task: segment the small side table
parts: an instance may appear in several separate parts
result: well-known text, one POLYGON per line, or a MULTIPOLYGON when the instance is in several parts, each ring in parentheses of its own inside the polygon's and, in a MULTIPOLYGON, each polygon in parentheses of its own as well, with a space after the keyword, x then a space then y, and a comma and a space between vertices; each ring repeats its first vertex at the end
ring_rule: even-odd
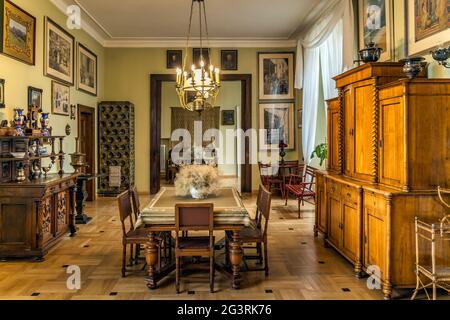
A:
POLYGON ((85 202, 88 196, 86 189, 86 183, 101 176, 100 174, 84 174, 77 177, 76 198, 75 197, 76 203, 76 210, 77 214, 75 218, 75 224, 87 224, 92 218, 90 217, 84 212, 85 202))

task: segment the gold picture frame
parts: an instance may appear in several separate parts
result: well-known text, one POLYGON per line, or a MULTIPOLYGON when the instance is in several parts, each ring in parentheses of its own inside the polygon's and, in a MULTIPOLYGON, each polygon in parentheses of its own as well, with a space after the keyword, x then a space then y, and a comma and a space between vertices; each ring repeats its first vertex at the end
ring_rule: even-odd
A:
POLYGON ((0 35, 2 39, 0 46, 0 52, 10 57, 30 65, 35 65, 36 32, 36 18, 31 15, 13 3, 8 0, 0 0, 0 18, 1 22, 0 31, 0 35))
POLYGON ((295 129, 294 125, 295 121, 294 110, 294 103, 264 103, 259 105, 259 120, 260 136, 259 142, 260 150, 275 150, 279 148, 280 141, 284 141, 287 145, 286 150, 295 150, 295 129), (272 130, 278 131, 278 133, 272 130))
POLYGON ((438 46, 443 46, 450 42, 450 16, 448 13, 448 7, 450 7, 450 0, 441 1, 435 0, 429 0, 425 2, 424 0, 406 0, 407 20, 407 30, 408 48, 407 53, 409 56, 413 55, 428 54, 431 49, 438 46))
POLYGON ((359 12, 359 48, 364 49, 368 43, 373 42, 383 50, 379 61, 383 62, 392 60, 393 54, 393 32, 392 27, 393 25, 392 20, 393 4, 392 0, 358 0, 359 12))
POLYGON ((274 52, 272 53, 258 53, 259 61, 259 100, 291 100, 295 99, 294 86, 294 72, 295 56, 293 52, 283 53, 274 52))

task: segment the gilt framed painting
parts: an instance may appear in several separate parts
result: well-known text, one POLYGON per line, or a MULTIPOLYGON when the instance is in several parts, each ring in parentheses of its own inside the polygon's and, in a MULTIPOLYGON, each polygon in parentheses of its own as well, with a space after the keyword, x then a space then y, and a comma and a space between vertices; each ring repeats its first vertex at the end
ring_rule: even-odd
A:
POLYGON ((43 90, 38 88, 36 88, 29 86, 28 89, 28 107, 34 106, 40 110, 42 110, 43 92, 43 90))
POLYGON ((1 39, 0 44, 0 52, 10 57, 30 65, 35 65, 36 28, 36 19, 31 15, 13 3, 7 0, 0 0, 0 35, 1 39))
POLYGON ((52 113, 54 114, 68 116, 70 115, 70 88, 68 85, 54 81, 52 81, 52 113))
POLYGON ((70 85, 74 85, 74 62, 75 60, 74 55, 75 41, 74 37, 48 17, 45 17, 44 65, 44 75, 59 81, 70 85))
POLYGON ((0 79, 0 108, 5 108, 5 81, 4 79, 0 79))
POLYGON ((368 44, 372 42, 376 44, 376 46, 382 49, 382 53, 379 61, 388 61, 392 59, 392 38, 392 0, 359 0, 358 4, 359 6, 359 36, 360 34, 359 45, 360 49, 364 49, 368 44))
POLYGON ((294 53, 259 53, 259 100, 294 100, 294 53))
POLYGON ((221 53, 221 68, 222 70, 237 71, 238 69, 238 51, 236 50, 222 50, 221 53))
POLYGON ((180 70, 183 66, 183 60, 182 62, 183 55, 183 51, 181 50, 167 50, 167 64, 167 69, 175 69, 180 68, 180 70))
POLYGON ((97 97, 97 55, 95 54, 86 47, 80 43, 78 43, 77 48, 77 88, 78 90, 89 94, 97 97))
POLYGON ((408 19, 407 23, 408 43, 408 55, 428 54, 430 50, 435 47, 447 45, 450 41, 450 0, 407 0, 407 7, 408 19))
POLYGON ((295 139, 294 116, 294 103, 274 103, 272 104, 260 104, 259 109, 259 128, 264 130, 260 130, 260 150, 277 150, 281 141, 283 141, 287 146, 287 150, 295 150, 295 139))

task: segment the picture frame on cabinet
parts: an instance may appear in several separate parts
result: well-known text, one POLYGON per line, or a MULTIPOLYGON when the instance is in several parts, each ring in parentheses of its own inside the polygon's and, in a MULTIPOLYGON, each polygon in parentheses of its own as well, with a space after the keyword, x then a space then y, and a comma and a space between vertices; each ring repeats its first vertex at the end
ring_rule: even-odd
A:
POLYGON ((259 146, 260 150, 277 150, 281 141, 287 144, 286 150, 295 150, 294 103, 265 103, 259 105, 259 126, 260 130, 259 141, 259 146))
POLYGON ((0 52, 9 57, 30 65, 35 65, 36 35, 36 18, 24 10, 8 0, 0 0, 0 52))
POLYGON ((379 62, 391 61, 394 55, 393 52, 394 45, 393 44, 393 0, 359 0, 358 3, 359 11, 358 9, 359 21, 359 50, 365 49, 368 44, 372 42, 382 49, 382 53, 379 62))
POLYGON ((74 78, 75 46, 75 38, 64 29, 48 17, 45 17, 44 51, 44 75, 56 80, 70 85, 70 86, 74 85, 74 78))
POLYGON ((0 79, 0 108, 5 108, 5 81, 4 79, 0 79))
POLYGON ((295 56, 293 52, 282 53, 276 52, 270 53, 258 53, 259 61, 259 100, 292 100, 295 98, 294 91, 294 84, 295 56))
POLYGON ((406 23, 407 37, 407 56, 427 54, 433 49, 440 46, 443 47, 448 45, 450 37, 450 15, 448 14, 449 6, 448 1, 430 0, 405 0, 406 4, 407 19, 406 23))
POLYGON ((70 115, 70 86, 63 83, 55 82, 57 81, 52 81, 52 113, 54 114, 68 116, 70 115))
POLYGON ((77 48, 77 89, 80 91, 90 94, 90 95, 97 96, 97 85, 98 81, 97 77, 98 73, 98 60, 97 55, 87 48, 87 47, 80 43, 78 43, 77 48))

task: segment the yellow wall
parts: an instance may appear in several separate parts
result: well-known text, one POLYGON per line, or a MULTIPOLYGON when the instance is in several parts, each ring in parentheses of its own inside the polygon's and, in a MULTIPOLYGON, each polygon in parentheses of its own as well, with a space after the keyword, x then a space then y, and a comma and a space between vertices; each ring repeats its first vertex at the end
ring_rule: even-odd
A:
MULTIPOLYGON (((51 112, 51 85, 52 79, 43 75, 44 49, 44 16, 48 16, 61 26, 66 27, 66 17, 48 0, 13 0, 12 2, 32 15, 36 18, 36 66, 30 66, 8 57, 4 55, 0 55, 0 78, 6 80, 5 89, 6 109, 0 109, 0 120, 12 120, 14 112, 13 109, 19 107, 26 110, 28 98, 27 93, 29 85, 38 88, 43 89, 43 108, 44 112, 51 112)), ((104 81, 104 48, 83 31, 79 30, 75 30, 70 32, 75 38, 78 41, 86 46, 98 56, 98 97, 94 97, 76 90, 75 86, 71 87, 70 104, 81 104, 92 107, 96 107, 98 101, 102 99, 104 90, 103 85, 104 81)), ((71 135, 66 140, 64 147, 66 153, 71 153, 75 151, 75 138, 77 135, 77 120, 70 120, 68 116, 54 115, 50 114, 50 124, 53 128, 53 134, 58 135, 65 135, 65 128, 67 124, 70 124, 72 131, 71 135)), ((67 155, 65 166, 66 172, 72 172, 73 170, 69 163, 69 158, 67 155)))
MULTIPOLYGON (((129 100, 135 104, 136 120, 136 183, 139 190, 148 193, 150 184, 150 165, 149 161, 150 149, 150 135, 152 131, 150 127, 150 74, 174 74, 175 70, 166 69, 166 50, 172 48, 108 48, 105 52, 105 100, 129 100)), ((252 127, 258 128, 257 96, 258 76, 258 52, 265 52, 276 51, 285 52, 290 51, 295 53, 295 48, 274 50, 259 48, 241 48, 239 52, 239 70, 225 73, 252 74, 252 116, 252 127)), ((211 61, 220 68, 220 49, 211 49, 211 61)), ((259 178, 257 166, 253 167, 253 188, 257 189, 259 178)), ((299 139, 298 134, 296 138, 297 146, 295 151, 290 153, 288 158, 298 159, 299 139)), ((192 61, 190 54, 190 49, 188 61, 192 61)))

